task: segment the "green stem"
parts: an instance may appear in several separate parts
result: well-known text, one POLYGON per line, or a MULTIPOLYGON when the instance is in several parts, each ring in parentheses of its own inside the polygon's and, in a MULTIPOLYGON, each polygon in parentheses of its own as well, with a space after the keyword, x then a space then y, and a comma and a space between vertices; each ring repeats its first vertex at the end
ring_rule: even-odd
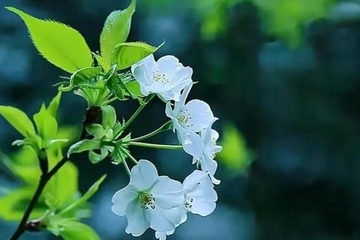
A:
POLYGON ((136 164, 138 164, 138 162, 128 151, 124 151, 125 154, 136 164))
POLYGON ((183 147, 180 145, 172 145, 156 144, 149 143, 137 142, 129 142, 129 145, 143 147, 159 149, 163 149, 174 150, 182 149, 183 147))
POLYGON ((168 126, 170 122, 171 124, 171 121, 169 121, 167 122, 157 129, 145 135, 131 139, 130 141, 134 141, 135 142, 147 139, 160 133, 160 132, 168 130, 167 128, 167 124, 168 126))
POLYGON ((108 105, 118 99, 117 97, 113 97, 109 99, 104 102, 103 105, 108 105))
POLYGON ((127 164, 125 160, 122 162, 128 175, 130 176, 131 174, 131 172, 128 165, 127 164))
POLYGON ((123 124, 122 130, 125 130, 136 118, 140 113, 153 98, 155 96, 154 94, 150 96, 149 97, 147 101, 146 100, 144 104, 139 106, 138 108, 124 125, 123 124))

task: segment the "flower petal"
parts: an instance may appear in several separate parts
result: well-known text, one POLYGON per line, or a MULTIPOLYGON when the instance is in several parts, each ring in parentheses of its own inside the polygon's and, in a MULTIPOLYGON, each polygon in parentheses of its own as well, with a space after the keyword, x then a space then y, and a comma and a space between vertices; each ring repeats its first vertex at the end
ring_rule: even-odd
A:
POLYGON ((215 178, 214 175, 217 169, 218 165, 217 161, 216 161, 209 156, 205 154, 200 160, 201 169, 206 172, 209 173, 211 179, 213 183, 217 185, 220 184, 221 181, 215 178))
POLYGON ((167 75, 168 78, 172 78, 173 75, 177 67, 183 67, 182 64, 179 63, 179 59, 172 55, 168 55, 161 57, 157 62, 159 70, 159 71, 167 75))
POLYGON ((131 234, 136 237, 141 235, 148 229, 150 225, 145 216, 144 212, 141 207, 139 203, 135 201, 134 201, 129 204, 127 211, 126 209, 126 215, 128 222, 126 229, 125 228, 126 233, 131 234))
POLYGON ((148 211, 146 213, 148 219, 151 219, 150 227, 155 231, 164 232, 174 231, 177 226, 186 221, 187 217, 186 210, 181 204, 181 206, 168 210, 161 209, 156 207, 154 210, 148 211))
POLYGON ((147 86, 151 84, 154 70, 156 70, 156 63, 153 54, 152 54, 137 63, 133 65, 132 64, 131 70, 134 77, 139 83, 141 88, 142 87, 147 86))
POLYGON ((193 131, 198 132, 210 126, 214 120, 214 116, 209 105, 205 102, 197 99, 196 99, 189 101, 185 106, 183 110, 183 111, 188 113, 191 117, 186 124, 186 125, 189 129, 193 131))
POLYGON ((204 171, 196 170, 191 173, 191 174, 187 176, 183 182, 183 186, 185 193, 186 193, 192 190, 201 182, 205 179, 208 179, 208 176, 204 171))
POLYGON ((182 144, 184 151, 192 156, 197 159, 200 159, 203 153, 204 148, 202 140, 200 136, 194 132, 192 131, 186 131, 186 130, 182 128, 177 128, 177 133, 179 140, 182 144))
POLYGON ((176 225, 171 220, 173 219, 168 219, 165 214, 165 211, 167 210, 164 210, 159 207, 155 207, 155 209, 148 211, 145 212, 146 216, 150 223, 150 228, 151 228, 156 231, 163 232, 171 231, 175 229, 176 225))
POLYGON ((166 176, 161 176, 157 179, 159 179, 155 184, 151 190, 151 192, 153 195, 155 199, 155 203, 164 209, 171 209, 178 206, 183 204, 184 202, 184 194, 181 183, 177 181, 173 180, 166 176))
POLYGON ((122 216, 124 216, 127 208, 130 203, 131 202, 138 196, 137 192, 132 189, 130 185, 129 185, 124 188, 118 191, 113 195, 112 200, 112 201, 114 204, 112 207, 112 211, 116 214, 122 216))
POLYGON ((150 161, 146 160, 140 160, 136 166, 135 166, 131 169, 130 184, 134 186, 134 188, 138 190, 139 191, 147 190, 148 189, 156 182, 158 177, 158 173, 156 167, 150 161))
POLYGON ((216 208, 216 204, 215 202, 201 201, 197 199, 194 199, 193 203, 192 201, 192 206, 190 210, 191 213, 200 215, 201 216, 207 216, 211 214, 215 209, 216 208))

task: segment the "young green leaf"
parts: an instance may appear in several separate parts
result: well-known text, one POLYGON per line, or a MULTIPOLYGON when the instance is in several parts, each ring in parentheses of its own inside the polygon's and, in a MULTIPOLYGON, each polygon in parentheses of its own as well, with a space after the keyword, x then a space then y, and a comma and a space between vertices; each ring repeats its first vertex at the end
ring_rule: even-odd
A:
MULTIPOLYGON (((0 212, 0 218, 6 221, 19 221, 22 217, 29 201, 30 201, 35 189, 35 185, 30 187, 19 188, 13 190, 8 194, 0 198, 0 212)), ((41 206, 42 205, 37 204, 36 208, 32 212, 29 219, 33 219, 41 217, 46 211, 45 205, 41 206)))
POLYGON ((99 240, 101 239, 95 231, 89 226, 80 222, 72 221, 67 221, 62 225, 63 229, 60 233, 60 234, 64 239, 65 240, 99 240))
POLYGON ((60 90, 55 97, 51 100, 50 104, 49 104, 47 109, 50 114, 55 118, 56 118, 60 102, 62 93, 60 90))
POLYGON ((67 162, 50 180, 47 184, 43 192, 43 196, 46 204, 51 210, 55 210, 62 207, 66 204, 71 203, 75 198, 77 194, 78 188, 78 170, 76 166, 71 162, 67 162))
POLYGON ((91 163, 96 164, 103 160, 107 157, 108 153, 108 149, 106 147, 102 147, 101 149, 100 147, 100 154, 99 154, 94 151, 89 151, 89 159, 91 163))
POLYGON ((25 23, 27 27, 34 45, 42 56, 51 63, 67 72, 72 73, 79 69, 86 67, 90 67, 92 63, 92 54, 83 36, 76 30, 64 24, 49 20, 41 20, 27 14, 22 11, 12 7, 7 7, 8 10, 13 12, 19 16, 25 23))
POLYGON ((23 136, 25 137, 29 137, 36 134, 35 131, 33 124, 27 115, 22 111, 14 107, 8 106, 0 106, 0 115, 2 115, 9 123, 11 125, 23 136))
POLYGON ((59 88, 60 91, 70 91, 74 88, 77 87, 92 86, 96 86, 98 82, 96 78, 101 72, 101 68, 99 67, 88 67, 80 69, 73 73, 70 79, 69 85, 65 87, 61 85, 59 88))
POLYGON ((126 9, 122 10, 113 11, 107 18, 104 24, 104 26, 100 36, 100 42, 101 54, 104 59, 109 62, 113 51, 116 45, 120 43, 125 42, 128 36, 130 30, 131 24, 131 19, 134 12, 135 12, 136 0, 132 0, 130 5, 126 9))
POLYGON ((105 72, 108 72, 111 68, 110 64, 110 60, 107 60, 103 57, 99 55, 94 54, 94 58, 95 58, 99 66, 103 68, 105 72))
POLYGON ((106 83, 106 84, 108 88, 114 96, 115 96, 120 100, 125 100, 125 92, 126 92, 124 88, 124 84, 120 78, 116 75, 114 75, 110 77, 106 83))
POLYGON ((6 157, 2 156, 2 162, 12 173, 15 176, 25 183, 25 184, 30 185, 35 187, 38 183, 39 177, 41 173, 38 162, 39 160, 37 154, 34 149, 28 146, 20 148, 20 150, 10 157, 6 157))
POLYGON ((107 132, 102 125, 98 124, 90 124, 86 126, 86 131, 90 134, 94 136, 95 138, 100 139, 104 136, 107 132))
POLYGON ((85 139, 83 140, 78 142, 74 144, 70 147, 68 151, 67 156, 69 156, 74 153, 80 153, 85 151, 96 150, 94 149, 99 149, 101 144, 99 140, 85 139))
POLYGON ((112 128, 115 124, 117 119, 116 114, 115 108, 110 105, 106 105, 101 107, 102 113, 102 125, 105 129, 107 127, 112 128))
POLYGON ((94 183, 87 191, 83 196, 61 211, 60 214, 64 214, 70 211, 75 210, 85 203, 98 191, 99 187, 105 179, 107 175, 104 175, 94 183))
POLYGON ((48 141, 55 137, 57 131, 58 125, 56 120, 52 115, 46 108, 44 104, 43 104, 39 112, 35 114, 34 114, 33 118, 36 126, 37 127, 38 135, 42 138, 44 146, 42 147, 46 147, 48 141))
POLYGON ((125 84, 125 85, 128 90, 131 94, 133 98, 141 97, 143 96, 140 90, 140 86, 138 82, 136 81, 130 81, 125 84))
POLYGON ((128 42, 126 43, 121 43, 116 46, 113 52, 112 57, 112 64, 117 64, 117 69, 120 70, 125 69, 136 63, 154 52, 163 45, 162 43, 159 47, 155 47, 145 43, 141 42, 128 42))

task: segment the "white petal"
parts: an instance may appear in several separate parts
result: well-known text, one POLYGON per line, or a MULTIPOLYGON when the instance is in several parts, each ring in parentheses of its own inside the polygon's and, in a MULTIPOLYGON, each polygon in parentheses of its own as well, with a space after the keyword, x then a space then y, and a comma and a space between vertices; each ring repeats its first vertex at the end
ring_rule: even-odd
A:
POLYGON ((199 183, 209 178, 208 177, 208 176, 204 171, 196 170, 191 173, 191 174, 187 176, 183 182, 183 185, 185 193, 189 192, 190 191, 196 187, 199 183))
POLYGON ((166 56, 161 57, 157 62, 159 69, 160 72, 166 74, 168 78, 171 78, 175 71, 177 67, 182 66, 182 64, 179 64, 179 60, 174 56, 170 55, 166 55, 166 56))
POLYGON ((126 216, 128 221, 128 224, 125 230, 127 234, 131 234, 134 236, 139 236, 143 234, 149 227, 150 225, 146 218, 145 217, 144 212, 138 202, 134 201, 130 203, 126 212, 126 216))
POLYGON ((178 137, 180 137, 180 139, 179 139, 182 143, 182 144, 184 151, 197 159, 201 158, 202 154, 203 154, 204 148, 202 140, 200 136, 194 132, 192 131, 181 130, 177 129, 178 137))
POLYGON ((183 110, 188 112, 189 115, 190 113, 191 118, 186 125, 193 131, 198 132, 210 126, 214 120, 214 116, 209 105, 206 102, 196 99, 188 102, 185 106, 183 110))
POLYGON ((186 86, 181 94, 179 101, 180 102, 176 102, 175 105, 174 112, 177 113, 178 113, 181 108, 183 108, 184 105, 185 107, 185 103, 188 96, 193 85, 192 81, 191 84, 188 86, 186 86))
POLYGON ((171 209, 178 206, 183 204, 184 202, 184 195, 181 183, 177 181, 173 180, 166 176, 160 176, 158 181, 155 184, 151 190, 151 192, 153 195, 155 199, 155 203, 164 209, 171 209))
POLYGON ((212 129, 211 130, 211 138, 214 139, 212 140, 216 142, 218 140, 219 136, 219 134, 216 130, 212 129))
POLYGON ((156 239, 162 240, 166 240, 167 236, 168 236, 167 232, 157 232, 159 231, 155 232, 155 235, 156 239))
POLYGON ((141 88, 142 87, 147 86, 153 81, 152 78, 154 70, 156 70, 156 63, 154 59, 154 57, 152 54, 150 55, 144 59, 133 65, 132 64, 131 70, 134 77, 139 83, 141 88))
POLYGON ((172 76, 172 80, 178 82, 178 83, 183 82, 187 82, 191 79, 193 72, 192 68, 188 67, 179 67, 174 71, 174 75, 172 76))
POLYGON ((200 184, 185 195, 187 199, 191 198, 195 200, 206 202, 213 202, 217 201, 217 194, 215 190, 213 189, 212 185, 209 185, 205 183, 206 184, 200 184))
POLYGON ((150 222, 150 226, 153 230, 161 232, 165 232, 170 231, 175 229, 176 225, 176 223, 172 222, 178 220, 176 219, 168 219, 165 212, 167 211, 165 209, 164 211, 161 207, 157 206, 155 208, 145 212, 146 216, 146 217, 150 222))
POLYGON ((122 216, 126 215, 125 214, 125 212, 130 202, 131 202, 138 196, 137 192, 132 189, 130 185, 129 185, 124 188, 118 191, 113 195, 112 200, 112 201, 114 204, 112 207, 112 211, 116 214, 122 216))
POLYGON ((197 199, 193 199, 195 200, 192 203, 192 207, 190 210, 193 214, 197 214, 201 216, 207 216, 212 213, 215 209, 216 207, 216 203, 214 202, 201 201, 197 199))
POLYGON ((215 178, 214 176, 218 166, 218 163, 213 159, 209 156, 205 154, 200 160, 201 169, 209 174, 213 183, 217 185, 220 184, 221 181, 215 178))
POLYGON ((134 186, 134 188, 140 191, 146 190, 150 188, 156 182, 158 177, 158 173, 156 167, 150 161, 146 160, 140 160, 136 166, 135 166, 131 169, 130 184, 134 186))

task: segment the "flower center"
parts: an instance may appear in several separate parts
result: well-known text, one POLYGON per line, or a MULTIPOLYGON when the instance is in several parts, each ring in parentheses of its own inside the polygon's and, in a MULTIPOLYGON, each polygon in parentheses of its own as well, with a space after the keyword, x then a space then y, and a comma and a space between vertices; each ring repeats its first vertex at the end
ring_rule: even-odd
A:
POLYGON ((187 198, 184 204, 185 207, 187 211, 190 211, 192 207, 193 202, 193 198, 189 198, 188 200, 187 198))
POLYGON ((140 192, 139 194, 139 198, 141 205, 142 209, 147 210, 150 208, 153 209, 155 209, 155 199, 151 193, 144 192, 140 192))
POLYGON ((188 110, 186 109, 181 109, 178 117, 177 118, 180 123, 181 124, 186 127, 188 128, 193 126, 193 124, 191 122, 191 115, 190 115, 188 110))
POLYGON ((165 74, 163 74, 158 71, 154 71, 153 74, 153 78, 155 82, 160 83, 164 85, 169 83, 169 79, 167 78, 165 74))

